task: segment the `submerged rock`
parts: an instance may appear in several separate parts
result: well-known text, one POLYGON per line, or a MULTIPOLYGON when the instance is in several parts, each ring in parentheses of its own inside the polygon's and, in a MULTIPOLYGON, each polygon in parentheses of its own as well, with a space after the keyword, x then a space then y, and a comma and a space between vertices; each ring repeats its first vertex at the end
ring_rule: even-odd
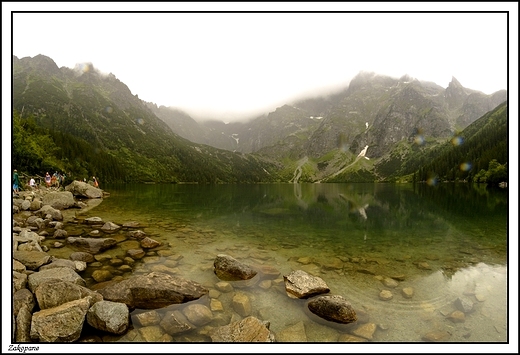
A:
POLYGON ((115 334, 123 334, 128 329, 129 323, 129 311, 127 306, 123 303, 107 301, 99 301, 92 306, 88 311, 86 317, 87 323, 96 329, 115 334))
POLYGON ((105 300, 124 303, 130 308, 154 309, 165 307, 172 304, 179 304, 198 299, 208 293, 207 289, 196 282, 172 275, 156 272, 152 272, 148 274, 134 276, 124 280, 116 284, 108 286, 97 291, 102 294, 105 300))
POLYGON ((228 255, 223 254, 219 254, 214 261, 214 271, 218 278, 222 280, 229 281, 248 280, 252 278, 257 275, 257 271, 248 265, 240 262, 234 258, 228 255))
POLYGON ((333 322, 345 324, 352 323, 357 321, 357 315, 351 304, 344 297, 337 295, 326 295, 324 296, 319 296, 310 300, 308 303, 308 307, 311 312, 322 318, 333 322))
POLYGON ((69 237, 65 240, 70 244, 80 249, 85 252, 91 253, 92 254, 96 254, 102 251, 110 248, 117 244, 116 240, 112 238, 93 238, 73 237, 69 237))
POLYGON ((257 342, 275 342, 275 338, 269 329, 270 324, 267 322, 263 322, 256 317, 250 316, 240 321, 231 323, 231 324, 213 329, 209 334, 213 342, 244 342, 248 343, 257 342))

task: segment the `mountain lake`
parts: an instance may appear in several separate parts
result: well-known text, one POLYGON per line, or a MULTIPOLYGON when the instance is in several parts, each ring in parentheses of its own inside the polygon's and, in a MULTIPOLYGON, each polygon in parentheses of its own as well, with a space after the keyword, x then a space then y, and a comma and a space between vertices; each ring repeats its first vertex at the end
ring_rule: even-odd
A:
MULTIPOLYGON (((116 258, 122 260, 126 257, 125 242, 103 252, 93 267, 91 263, 82 275, 90 288, 96 289, 91 273, 100 267, 110 270, 120 279, 153 271, 167 272, 200 283, 211 291, 209 295, 197 300, 156 310, 160 314, 172 309, 180 309, 191 303, 212 304, 213 321, 192 330, 173 335, 170 341, 185 343, 211 343, 208 331, 244 318, 233 309, 233 295, 238 292, 246 295, 251 305, 250 314, 269 323, 277 342, 335 343, 349 341, 352 335, 370 342, 383 343, 445 342, 449 343, 508 342, 508 189, 490 189, 479 185, 443 183, 432 186, 425 184, 233 184, 211 185, 183 184, 105 184, 100 187, 110 194, 98 205, 85 211, 75 210, 75 224, 67 224, 68 233, 86 236, 89 231, 81 219, 95 217, 120 225, 132 221, 138 222, 145 235, 162 243, 162 252, 151 252, 123 271, 109 261, 116 258), (302 270, 323 280, 331 290, 329 294, 342 296, 350 302, 359 317, 356 324, 343 325, 321 319, 309 311, 306 305, 308 300, 288 297, 282 277, 295 270, 302 270), (231 290, 219 290, 216 285, 220 281, 214 271, 213 263, 217 254, 226 254, 252 267, 267 266, 280 272, 268 280, 231 282, 231 290)), ((74 250, 68 245, 58 249, 49 245, 49 254, 65 258, 74 250)), ((135 333, 110 337, 113 342, 143 342, 135 333)), ((137 314, 151 310, 137 309, 131 312, 132 326, 137 332, 142 327, 136 319, 137 314)), ((128 231, 123 228, 109 236, 123 240, 128 231)))

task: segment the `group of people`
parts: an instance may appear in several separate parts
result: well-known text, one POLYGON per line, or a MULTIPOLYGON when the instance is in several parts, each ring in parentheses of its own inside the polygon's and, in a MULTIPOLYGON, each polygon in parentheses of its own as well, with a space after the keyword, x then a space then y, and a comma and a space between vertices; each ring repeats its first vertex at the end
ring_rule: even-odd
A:
POLYGON ((49 187, 53 186, 58 187, 62 185, 67 175, 59 173, 57 171, 51 176, 48 171, 47 173, 46 171, 45 179, 45 183, 47 187, 49 187))
MULTIPOLYGON (((63 174, 56 172, 51 176, 47 171, 44 178, 45 183, 47 187, 59 187, 64 183, 66 176, 63 172, 63 174)), ((16 168, 13 171, 13 185, 12 185, 14 193, 19 193, 21 185, 20 183, 20 179, 16 168)), ((32 176, 29 181, 29 187, 32 189, 37 189, 38 187, 34 178, 32 176)), ((93 184, 95 187, 99 187, 99 183, 96 177, 94 175, 92 178, 93 184)), ((86 182, 86 179, 83 180, 86 182)))

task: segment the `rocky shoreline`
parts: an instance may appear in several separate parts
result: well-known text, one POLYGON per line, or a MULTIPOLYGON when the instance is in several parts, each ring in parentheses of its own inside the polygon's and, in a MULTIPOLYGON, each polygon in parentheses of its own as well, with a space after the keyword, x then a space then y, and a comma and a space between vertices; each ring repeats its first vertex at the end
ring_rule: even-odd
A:
MULTIPOLYGON (((213 273, 221 280, 212 287, 206 287, 195 281, 185 279, 170 272, 172 264, 167 262, 153 271, 142 274, 131 272, 140 259, 159 255, 176 258, 166 245, 147 236, 138 222, 132 221, 118 225, 98 217, 76 218, 83 212, 100 203, 106 194, 102 190, 84 182, 75 181, 63 189, 43 188, 31 191, 23 191, 13 197, 13 316, 13 343, 61 342, 96 342, 119 341, 146 342, 173 342, 179 334, 194 330, 204 335, 209 342, 254 342, 303 341, 301 335, 288 335, 295 330, 288 330, 277 339, 269 329, 270 323, 251 315, 251 302, 247 294, 239 290, 256 285, 265 288, 274 285, 283 287, 289 298, 308 299, 307 309, 318 318, 341 325, 359 325, 357 313, 346 299, 338 295, 328 295, 330 290, 324 281, 300 269, 283 276, 273 267, 247 265, 224 253, 215 256, 213 273), (234 314, 229 321, 218 317, 224 306, 218 299, 219 294, 233 292, 231 305, 234 314), (126 256, 122 259, 103 260, 100 256, 105 251, 125 242, 131 246, 126 248, 126 256), (66 246, 74 250, 66 259, 49 255, 50 248, 61 248, 66 246), (70 236, 66 227, 82 225, 82 235, 70 236), (96 269, 87 277, 82 277, 88 267, 96 269), (137 309, 142 311, 132 316, 131 312, 137 309), (137 331, 132 322, 137 322, 140 327, 137 331), (108 262, 111 267, 104 267, 102 261, 108 262)), ((367 341, 371 334, 360 336, 345 334, 345 341, 367 341)), ((375 325, 371 323, 369 331, 375 331, 375 325)))

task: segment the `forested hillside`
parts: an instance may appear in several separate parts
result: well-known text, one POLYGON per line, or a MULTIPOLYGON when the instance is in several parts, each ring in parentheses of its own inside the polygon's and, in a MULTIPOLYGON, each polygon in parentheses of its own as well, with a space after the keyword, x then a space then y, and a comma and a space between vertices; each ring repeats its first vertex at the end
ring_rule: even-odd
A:
POLYGON ((486 182, 492 184, 497 184, 503 181, 507 181, 507 167, 508 159, 507 102, 505 102, 473 123, 438 149, 430 153, 428 158, 422 157, 427 163, 422 164, 417 173, 418 180, 425 181, 436 179, 443 181, 467 181, 486 182))
POLYGON ((191 142, 173 133, 167 125, 153 114, 144 102, 130 92, 129 88, 113 75, 101 75, 91 65, 79 70, 58 67, 50 58, 41 55, 33 58, 13 58, 13 166, 32 175, 43 175, 47 171, 60 170, 72 178, 82 179, 97 175, 102 181, 119 182, 197 182, 202 183, 271 181, 276 178, 276 167, 258 156, 238 154, 191 142))

